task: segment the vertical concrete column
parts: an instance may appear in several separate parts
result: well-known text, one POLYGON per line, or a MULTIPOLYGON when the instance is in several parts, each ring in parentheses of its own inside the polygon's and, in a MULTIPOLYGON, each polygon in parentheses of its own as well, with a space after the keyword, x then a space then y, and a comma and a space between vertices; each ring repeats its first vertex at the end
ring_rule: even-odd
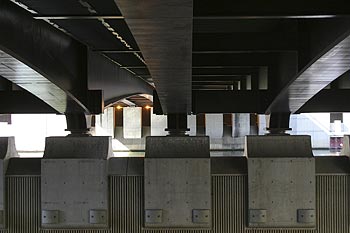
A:
POLYGON ((115 120, 115 124, 114 137, 117 139, 122 139, 123 137, 123 108, 120 106, 118 106, 114 108, 115 114, 114 112, 115 120))
POLYGON ((234 125, 233 130, 233 137, 243 137, 250 134, 250 114, 244 113, 245 114, 237 113, 233 116, 234 125))
POLYGON ((114 108, 112 107, 107 107, 109 108, 105 108, 103 113, 101 116, 101 128, 102 128, 106 131, 108 136, 110 136, 114 137, 114 108))
POLYGON ((190 130, 187 134, 191 136, 196 136, 196 115, 189 115, 187 116, 188 122, 188 127, 190 130))
POLYGON ((151 107, 147 106, 142 108, 142 137, 146 137, 151 135, 151 117, 151 107))
POLYGON ((206 135, 210 137, 211 138, 222 138, 223 136, 223 114, 206 114, 205 121, 205 129, 206 135))
POLYGON ((123 128, 124 138, 129 139, 134 139, 141 138, 142 136, 142 108, 138 107, 127 107, 123 108, 123 128))
POLYGON ((153 109, 152 107, 151 114, 151 136, 165 136, 168 134, 165 130, 167 127, 167 116, 165 115, 159 115, 153 114, 153 109))
POLYGON ((344 135, 343 140, 343 146, 341 150, 341 154, 340 152, 341 155, 345 155, 349 157, 350 157, 350 135, 344 135))
POLYGON ((330 130, 331 134, 330 139, 330 151, 335 152, 340 152, 343 146, 343 113, 330 113, 330 130))
POLYGON ((265 135, 267 131, 266 130, 267 124, 266 119, 266 115, 262 114, 260 115, 258 115, 258 123, 259 121, 258 130, 258 135, 265 135))
POLYGON ((250 114, 250 130, 249 134, 252 135, 258 135, 258 126, 259 122, 258 119, 258 115, 256 114, 250 114))
POLYGON ((196 136, 204 136, 205 134, 205 116, 207 115, 203 114, 197 114, 196 117, 196 136))
POLYGON ((231 114, 224 114, 223 117, 223 137, 226 138, 231 138, 232 136, 232 132, 233 126, 232 128, 233 118, 233 114, 229 113, 231 114))
POLYGON ((243 149, 244 147, 244 137, 250 134, 250 114, 245 114, 235 113, 237 114, 233 114, 233 130, 232 130, 234 141, 233 139, 235 149, 243 149))

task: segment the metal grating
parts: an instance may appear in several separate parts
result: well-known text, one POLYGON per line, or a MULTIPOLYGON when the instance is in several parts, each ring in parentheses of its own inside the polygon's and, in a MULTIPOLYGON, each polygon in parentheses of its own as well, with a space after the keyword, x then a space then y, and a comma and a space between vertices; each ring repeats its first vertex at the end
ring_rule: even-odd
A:
POLYGON ((193 229, 145 229, 142 227, 143 223, 143 176, 110 176, 110 200, 111 206, 110 221, 111 225, 109 230, 74 230, 70 229, 62 230, 40 230, 40 176, 11 176, 7 178, 8 212, 9 220, 8 218, 7 230, 0 230, 0 233, 37 233, 41 232, 50 233, 150 233, 267 233, 310 233, 314 232, 321 233, 348 233, 350 229, 348 215, 349 217, 349 175, 321 175, 316 177, 317 189, 317 229, 310 229, 246 228, 247 179, 247 175, 223 175, 221 176, 212 176, 213 208, 213 230, 193 229))
POLYGON ((40 178, 37 176, 27 177, 11 177, 7 178, 7 198, 8 202, 7 209, 7 214, 8 218, 7 225, 8 230, 2 232, 15 233, 26 233, 30 232, 32 233, 39 232, 40 224, 40 178))
POLYGON ((234 176, 212 176, 213 199, 212 203, 213 209, 213 232, 218 233, 235 233, 244 232, 246 210, 245 206, 247 201, 247 175, 236 175, 234 176))
POLYGON ((318 233, 349 233, 349 183, 350 175, 321 175, 316 177, 316 184, 317 214, 317 221, 318 233))

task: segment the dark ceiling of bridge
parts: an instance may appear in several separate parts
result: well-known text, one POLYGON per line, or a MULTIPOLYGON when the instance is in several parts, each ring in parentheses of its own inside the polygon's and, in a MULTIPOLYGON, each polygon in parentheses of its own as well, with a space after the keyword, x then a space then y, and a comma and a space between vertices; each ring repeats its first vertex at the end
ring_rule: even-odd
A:
MULTIPOLYGON (((320 47, 333 40, 332 35, 340 35, 347 30, 348 26, 332 26, 322 27, 327 23, 333 22, 338 25, 336 19, 331 19, 335 15, 349 15, 349 10, 342 6, 342 0, 335 0, 335 4, 330 4, 326 1, 308 1, 298 0, 289 2, 273 0, 266 5, 264 1, 242 0, 233 1, 225 0, 219 2, 210 0, 193 0, 192 90, 256 90, 269 89, 272 100, 313 58, 323 51, 320 47)), ((34 15, 49 20, 89 47, 104 54, 126 69, 147 81, 153 83, 151 75, 139 46, 130 31, 128 26, 114 0, 53 0, 49 1, 37 0, 18 0, 25 5, 38 13, 34 15)))
MULTIPOLYGON (((244 67, 244 77, 254 74, 261 64, 255 62, 253 58, 251 63, 249 59, 255 55, 251 53, 260 48, 253 48, 253 51, 241 51, 241 53, 250 52, 241 59, 241 54, 236 54, 240 47, 244 48, 244 44, 232 43, 244 37, 248 40, 255 40, 256 36, 264 37, 266 40, 261 42, 261 47, 272 44, 270 40, 277 36, 282 39, 278 34, 289 37, 295 29, 297 22, 289 19, 279 20, 270 19, 260 20, 247 20, 227 18, 195 18, 202 15, 201 11, 195 8, 202 8, 198 1, 195 1, 193 28, 193 79, 195 87, 200 89, 199 81, 216 83, 220 84, 220 88, 224 87, 220 81, 224 81, 227 85, 231 76, 232 84, 225 87, 230 88, 237 80, 236 76, 241 74, 239 67, 244 67)), ((76 38, 89 46, 94 50, 100 51, 104 53, 123 67, 127 68, 131 71, 148 81, 152 81, 151 77, 146 65, 144 64, 142 54, 139 53, 139 49, 124 19, 94 18, 86 18, 77 16, 121 16, 120 12, 113 0, 105 1, 93 1, 89 0, 85 1, 67 1, 69 0, 45 1, 21 0, 22 3, 35 11, 41 16, 47 16, 50 21, 58 25, 76 38), (54 16, 67 16, 63 19, 55 19, 54 16), (107 30, 110 26, 114 31, 107 30), (103 23, 108 23, 106 27, 103 23)), ((277 43, 275 50, 290 50, 287 45, 277 43)), ((262 63, 271 62, 267 59, 264 59, 262 63)), ((290 38, 286 43, 291 41, 294 38, 290 38)), ((247 41, 246 44, 252 44, 247 41)), ((258 78, 255 74, 254 78, 258 78)))

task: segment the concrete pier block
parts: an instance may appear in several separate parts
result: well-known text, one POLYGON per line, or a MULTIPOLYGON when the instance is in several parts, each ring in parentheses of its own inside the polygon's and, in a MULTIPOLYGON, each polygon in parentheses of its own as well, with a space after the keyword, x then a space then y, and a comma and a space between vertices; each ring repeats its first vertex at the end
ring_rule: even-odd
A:
POLYGON ((211 227, 211 184, 209 144, 209 137, 193 137, 187 136, 177 137, 169 136, 167 137, 148 137, 146 143, 146 150, 144 166, 145 200, 145 227, 174 227, 178 228, 201 227, 211 227))
POLYGON ((109 204, 108 201, 108 166, 107 161, 108 157, 112 156, 112 146, 111 137, 48 137, 46 141, 44 156, 41 162, 41 224, 43 228, 108 228, 108 222, 109 204))
POLYGON ((263 136, 247 136, 245 139, 245 154, 248 158, 255 157, 313 157, 311 142, 311 137, 308 135, 292 135, 274 136, 267 135, 263 136))
POLYGON ((282 136, 246 136, 245 153, 248 159, 248 227, 290 227, 295 228, 316 227, 316 181, 315 160, 312 153, 310 136, 295 136, 286 135, 282 136))

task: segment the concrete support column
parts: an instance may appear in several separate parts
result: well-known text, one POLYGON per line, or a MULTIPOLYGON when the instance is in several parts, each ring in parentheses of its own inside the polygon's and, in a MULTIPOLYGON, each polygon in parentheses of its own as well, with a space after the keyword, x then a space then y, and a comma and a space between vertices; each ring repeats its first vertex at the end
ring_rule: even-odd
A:
POLYGON ((267 126, 267 122, 266 115, 260 114, 262 115, 258 115, 258 135, 265 135, 267 131, 266 130, 267 126))
POLYGON ((206 135, 210 137, 211 138, 220 138, 220 140, 223 136, 223 114, 206 114, 205 117, 205 129, 206 135))
POLYGON ((196 117, 196 135, 199 136, 204 136, 205 134, 205 121, 206 123, 205 116, 207 115, 203 114, 197 114, 196 117))
POLYGON ((114 110, 115 114, 114 112, 115 121, 114 119, 115 124, 115 128, 114 133, 116 139, 122 139, 123 137, 123 120, 124 122, 123 115, 123 108, 119 106, 120 107, 116 106, 114 110))
POLYGON ((196 136, 196 129, 197 131, 196 122, 196 115, 188 115, 187 118, 188 123, 188 127, 190 130, 188 133, 189 136, 196 136))
POLYGON ((157 115, 153 113, 153 109, 152 107, 151 114, 151 136, 165 136, 168 134, 165 130, 167 126, 167 116, 165 115, 157 115))
POLYGON ((143 107, 142 110, 142 137, 152 136, 151 135, 151 107, 143 107))
POLYGON ((259 125, 258 115, 256 114, 250 114, 250 130, 249 135, 258 135, 258 123, 259 125))
POLYGON ((103 114, 98 115, 96 121, 97 125, 99 125, 104 131, 105 132, 104 135, 106 135, 114 137, 114 108, 112 107, 107 107, 109 108, 105 108, 103 114))
POLYGON ((224 114, 223 117, 223 137, 226 138, 228 137, 231 138, 233 134, 232 132, 233 128, 232 126, 233 120, 233 114, 224 114))
POLYGON ((233 123, 233 129, 232 131, 234 140, 233 141, 233 145, 234 149, 237 149, 242 150, 244 147, 244 137, 250 134, 250 114, 245 114, 247 113, 241 114, 242 113, 237 113, 232 115, 234 116, 233 123))
POLYGON ((123 108, 123 130, 124 138, 127 139, 134 139, 141 138, 142 136, 142 108, 138 107, 127 107, 123 108))
POLYGON ((241 114, 242 113, 238 113, 234 114, 234 120, 233 118, 234 123, 233 132, 233 137, 236 138, 242 137, 246 136, 250 134, 250 114, 245 114, 247 113, 241 114))
POLYGON ((330 151, 335 152, 340 152, 344 144, 343 141, 343 127, 344 129, 343 122, 343 113, 330 113, 330 130, 331 134, 330 139, 330 151))

